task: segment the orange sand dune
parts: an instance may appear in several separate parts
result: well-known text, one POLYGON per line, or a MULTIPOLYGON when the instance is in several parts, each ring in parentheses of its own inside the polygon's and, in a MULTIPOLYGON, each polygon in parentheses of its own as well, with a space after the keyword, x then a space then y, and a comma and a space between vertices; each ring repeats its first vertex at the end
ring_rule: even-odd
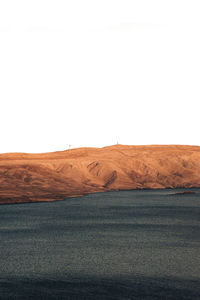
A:
POLYGON ((143 189, 189 187, 200 187, 200 147, 196 146, 178 146, 174 145, 168 146, 130 146, 116 145, 114 146, 99 148, 81 148, 58 152, 39 154, 11 153, 7 154, 0 154, 0 203, 16 203, 36 201, 49 201, 63 199, 69 197, 79 196, 88 193, 112 190, 135 189, 143 189))

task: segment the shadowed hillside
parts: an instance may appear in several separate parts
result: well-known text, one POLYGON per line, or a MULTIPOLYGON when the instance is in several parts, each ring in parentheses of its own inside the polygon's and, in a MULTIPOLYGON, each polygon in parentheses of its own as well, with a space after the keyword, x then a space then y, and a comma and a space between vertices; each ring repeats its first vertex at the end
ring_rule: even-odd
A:
POLYGON ((64 198, 78 196, 88 193, 112 190, 156 188, 200 187, 200 147, 194 146, 130 146, 117 145, 103 148, 83 148, 75 149, 59 152, 39 154, 30 154, 18 153, 0 154, 0 203, 16 203, 34 201, 48 201, 64 199, 64 198))

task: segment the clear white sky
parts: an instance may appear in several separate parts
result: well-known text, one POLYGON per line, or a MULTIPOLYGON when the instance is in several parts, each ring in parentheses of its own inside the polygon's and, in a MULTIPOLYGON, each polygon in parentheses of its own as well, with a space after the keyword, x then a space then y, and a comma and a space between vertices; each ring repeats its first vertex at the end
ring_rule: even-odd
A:
POLYGON ((43 152, 67 149, 70 143, 72 147, 87 146, 104 146, 118 143, 125 144, 187 144, 200 145, 200 1, 189 0, 137 0, 63 0, 0 0, 0 152, 43 152))

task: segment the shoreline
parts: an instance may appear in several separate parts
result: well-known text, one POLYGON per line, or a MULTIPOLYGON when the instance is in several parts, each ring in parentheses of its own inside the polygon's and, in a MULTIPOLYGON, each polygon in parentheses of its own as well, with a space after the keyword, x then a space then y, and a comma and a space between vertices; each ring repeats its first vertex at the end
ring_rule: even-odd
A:
POLYGON ((154 188, 150 189, 146 188, 140 189, 129 189, 111 190, 103 191, 88 193, 82 195, 76 196, 76 195, 61 199, 50 200, 28 201, 20 202, 0 203, 0 207, 2 205, 17 205, 39 203, 53 203, 61 201, 65 201, 76 198, 77 199, 81 197, 103 193, 118 192, 140 191, 168 191, 166 190, 173 191, 171 190, 178 191, 176 190, 184 191, 179 193, 170 194, 168 195, 177 196, 185 196, 189 195, 191 196, 196 194, 195 191, 196 190, 200 190, 200 187, 193 187, 187 188, 183 187, 179 187, 177 188, 158 188, 160 189, 154 188), (185 191, 189 191, 189 193, 185 193, 185 191), (194 190, 194 194, 193 192, 192 190, 194 190))

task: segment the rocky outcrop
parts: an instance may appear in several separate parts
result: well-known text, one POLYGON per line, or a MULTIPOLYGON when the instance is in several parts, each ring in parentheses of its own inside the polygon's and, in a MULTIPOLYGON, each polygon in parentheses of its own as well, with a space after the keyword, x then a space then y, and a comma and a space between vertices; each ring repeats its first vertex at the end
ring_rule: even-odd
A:
POLYGON ((88 193, 112 190, 142 189, 146 188, 151 189, 157 188, 200 187, 200 147, 196 146, 130 146, 117 145, 103 148, 82 148, 52 153, 36 154, 13 153, 7 154, 0 154, 0 203, 17 203, 33 201, 47 201, 60 200, 69 197, 79 196, 88 193))

